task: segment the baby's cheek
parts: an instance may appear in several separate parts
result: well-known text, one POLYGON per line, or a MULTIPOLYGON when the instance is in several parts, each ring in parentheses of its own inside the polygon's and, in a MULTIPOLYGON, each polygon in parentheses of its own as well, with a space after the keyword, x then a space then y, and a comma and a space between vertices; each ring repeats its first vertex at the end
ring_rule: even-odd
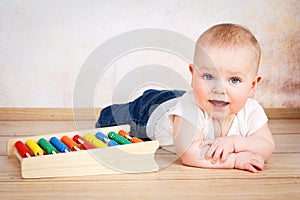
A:
POLYGON ((235 110, 239 111, 245 104, 248 98, 247 94, 246 96, 245 93, 241 92, 240 93, 235 95, 231 100, 233 101, 231 102, 233 106, 235 109, 235 110))

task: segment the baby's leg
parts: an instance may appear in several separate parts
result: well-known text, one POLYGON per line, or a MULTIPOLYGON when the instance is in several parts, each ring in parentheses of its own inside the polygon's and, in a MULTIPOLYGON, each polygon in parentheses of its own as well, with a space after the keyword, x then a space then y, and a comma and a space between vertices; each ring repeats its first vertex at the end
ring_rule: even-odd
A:
POLYGON ((146 140, 148 139, 147 135, 141 130, 137 131, 138 127, 136 117, 136 112, 134 109, 130 108, 132 103, 134 102, 135 104, 140 102, 135 102, 136 100, 134 101, 129 103, 119 104, 114 104, 105 108, 101 110, 100 115, 96 124, 96 128, 114 126, 129 124, 131 128, 130 134, 131 136, 135 136, 140 138, 146 140))
POLYGON ((133 101, 128 103, 122 104, 114 104, 103 109, 100 114, 99 118, 96 124, 96 128, 102 127, 113 126, 129 124, 131 127, 130 135, 138 137, 144 140, 149 140, 146 131, 146 126, 149 118, 151 114, 157 106, 166 101, 180 96, 184 93, 184 91, 172 90, 155 90, 151 89, 145 91, 142 95, 133 101))

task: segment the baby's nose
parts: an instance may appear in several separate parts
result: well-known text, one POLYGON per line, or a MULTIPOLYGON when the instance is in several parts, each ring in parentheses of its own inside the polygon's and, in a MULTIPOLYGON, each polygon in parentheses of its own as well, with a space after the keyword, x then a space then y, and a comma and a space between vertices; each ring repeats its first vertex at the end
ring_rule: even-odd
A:
POLYGON ((221 94, 225 94, 225 88, 223 82, 224 81, 218 80, 216 81, 215 81, 212 88, 212 92, 214 93, 221 94))

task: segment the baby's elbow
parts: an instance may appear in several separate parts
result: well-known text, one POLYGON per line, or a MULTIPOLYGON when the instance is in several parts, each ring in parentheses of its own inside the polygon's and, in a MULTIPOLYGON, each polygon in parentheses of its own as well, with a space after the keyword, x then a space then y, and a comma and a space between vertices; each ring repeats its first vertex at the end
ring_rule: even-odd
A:
POLYGON ((274 139, 271 143, 271 153, 273 153, 275 151, 276 145, 274 141, 274 139))
POLYGON ((274 151, 276 146, 275 143, 273 136, 270 142, 269 141, 270 145, 270 153, 272 154, 274 151))
POLYGON ((270 140, 272 141, 269 141, 269 147, 267 151, 265 156, 264 157, 264 161, 267 162, 270 158, 276 147, 275 144, 274 140, 270 140))
POLYGON ((183 153, 180 157, 181 162, 183 165, 197 167, 204 168, 208 167, 205 164, 204 159, 200 159, 200 156, 199 157, 196 155, 200 155, 195 152, 190 150, 187 150, 187 151, 183 153))
POLYGON ((191 152, 187 151, 183 153, 180 157, 181 163, 184 165, 193 166, 193 162, 194 162, 193 160, 195 159, 193 155, 192 156, 191 152))
POLYGON ((205 168, 208 166, 206 166, 200 161, 197 162, 196 160, 188 158, 184 157, 186 158, 181 158, 181 163, 186 166, 197 167, 201 168, 205 168))
POLYGON ((201 150, 199 147, 199 142, 195 143, 193 143, 187 148, 178 148, 178 144, 177 147, 175 144, 175 147, 177 154, 183 165, 191 166, 195 167, 199 167, 203 168, 207 167, 207 161, 200 156, 201 150))
POLYGON ((271 152, 273 153, 276 147, 275 142, 276 141, 272 140, 271 145, 271 152))

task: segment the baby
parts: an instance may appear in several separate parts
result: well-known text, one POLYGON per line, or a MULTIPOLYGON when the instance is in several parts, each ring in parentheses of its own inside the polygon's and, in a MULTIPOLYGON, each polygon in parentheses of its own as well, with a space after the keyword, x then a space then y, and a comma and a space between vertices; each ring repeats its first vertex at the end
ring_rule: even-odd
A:
POLYGON ((194 64, 189 64, 189 70, 192 76, 191 87, 190 91, 170 90, 147 90, 139 97, 131 102, 123 104, 114 104, 103 109, 95 127, 102 127, 126 124, 131 125, 131 135, 145 139, 158 140, 161 147, 171 151, 175 151, 184 165, 206 168, 233 168, 255 172, 263 170, 264 164, 270 157, 274 149, 275 144, 267 123, 268 119, 262 107, 253 98, 255 94, 257 85, 261 80, 258 70, 260 58, 260 47, 256 39, 250 31, 241 26, 233 24, 219 24, 210 28, 201 35, 197 41, 194 56, 194 64))

